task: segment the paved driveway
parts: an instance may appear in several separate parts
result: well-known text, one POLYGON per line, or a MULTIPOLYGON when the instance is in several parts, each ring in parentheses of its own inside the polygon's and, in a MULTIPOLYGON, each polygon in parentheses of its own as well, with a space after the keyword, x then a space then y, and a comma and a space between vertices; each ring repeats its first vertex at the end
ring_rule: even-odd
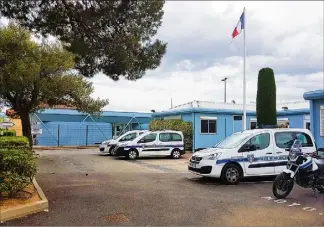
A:
POLYGON ((39 172, 37 179, 49 200, 49 212, 43 212, 5 223, 3 225, 103 225, 186 225, 213 226, 217 225, 236 226, 250 226, 315 225, 319 226, 324 225, 324 194, 318 198, 314 197, 311 190, 296 188, 287 200, 274 200, 271 191, 271 182, 261 181, 273 179, 257 179, 247 180, 236 186, 228 186, 220 184, 217 180, 200 178, 187 172, 187 159, 183 158, 178 160, 164 159, 142 159, 134 161, 130 161, 99 155, 97 150, 86 150, 46 151, 41 152, 38 160, 39 172))

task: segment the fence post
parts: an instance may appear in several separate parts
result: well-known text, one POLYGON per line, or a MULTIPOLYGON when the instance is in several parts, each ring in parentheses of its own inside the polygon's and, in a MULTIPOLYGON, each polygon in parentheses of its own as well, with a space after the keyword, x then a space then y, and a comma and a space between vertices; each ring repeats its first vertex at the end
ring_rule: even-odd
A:
POLYGON ((60 125, 58 125, 58 138, 57 143, 58 141, 58 148, 60 145, 60 125))
POLYGON ((88 146, 88 125, 86 125, 86 146, 88 146))

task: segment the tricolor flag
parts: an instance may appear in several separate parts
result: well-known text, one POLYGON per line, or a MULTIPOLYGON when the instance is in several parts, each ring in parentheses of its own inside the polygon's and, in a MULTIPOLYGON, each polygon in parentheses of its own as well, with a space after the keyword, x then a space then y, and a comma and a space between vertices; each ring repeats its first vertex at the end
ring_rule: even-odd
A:
POLYGON ((232 33, 232 38, 233 38, 240 34, 243 29, 244 29, 245 25, 245 19, 244 10, 237 24, 232 33))

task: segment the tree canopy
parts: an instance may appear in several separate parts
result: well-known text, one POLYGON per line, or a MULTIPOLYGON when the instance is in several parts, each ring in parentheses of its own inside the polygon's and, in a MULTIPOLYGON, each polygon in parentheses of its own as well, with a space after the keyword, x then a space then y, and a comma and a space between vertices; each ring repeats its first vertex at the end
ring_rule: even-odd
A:
POLYGON ((64 49, 59 43, 43 43, 39 44, 31 39, 31 34, 23 28, 13 24, 11 24, 7 27, 0 29, 0 59, 6 59, 8 63, 0 68, 0 100, 4 101, 6 105, 11 106, 14 111, 19 115, 22 121, 23 135, 28 137, 31 142, 31 129, 29 115, 32 113, 45 107, 52 107, 59 104, 76 106, 78 110, 91 114, 95 114, 100 112, 102 107, 108 104, 108 100, 94 99, 90 97, 94 89, 91 83, 81 75, 76 74, 73 70, 74 68, 74 58, 72 54, 64 49))
POLYGON ((156 69, 160 64, 162 58, 166 51, 167 44, 158 39, 152 40, 161 24, 164 1, 156 0, 139 1, 135 0, 42 0, 7 0, 5 1, 0 1, 0 12, 3 16, 14 19, 20 24, 33 32, 42 34, 43 36, 52 35, 61 41, 65 49, 74 54, 76 64, 75 68, 79 70, 84 76, 91 77, 95 74, 101 72, 107 75, 114 80, 118 80, 120 76, 124 76, 127 80, 136 80, 144 76, 145 72, 150 69, 156 69))

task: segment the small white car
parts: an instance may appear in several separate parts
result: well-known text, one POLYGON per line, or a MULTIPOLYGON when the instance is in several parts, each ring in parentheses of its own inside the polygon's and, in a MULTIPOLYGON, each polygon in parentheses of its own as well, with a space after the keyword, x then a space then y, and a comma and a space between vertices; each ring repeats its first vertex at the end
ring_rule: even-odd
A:
POLYGON ((286 151, 286 148, 291 146, 295 138, 302 142, 302 151, 306 153, 312 153, 317 151, 313 135, 308 129, 286 128, 280 129, 256 129, 233 133, 222 141, 212 148, 202 150, 194 153, 190 159, 188 166, 188 171, 201 176, 220 178, 227 184, 236 184, 244 177, 256 176, 277 175, 281 173, 286 166, 288 159, 289 151, 286 151))
POLYGON ((180 131, 164 130, 166 131, 150 131, 143 134, 134 140, 132 141, 123 143, 123 142, 118 143, 116 150, 116 156, 123 156, 129 159, 134 160, 139 157, 169 156, 175 159, 180 159, 181 155, 185 154, 184 143, 184 137, 182 132, 180 131))
POLYGON ((129 131, 115 139, 107 140, 102 142, 99 147, 99 152, 103 154, 106 154, 115 155, 115 149, 114 149, 119 142, 125 142, 133 140, 144 133, 148 131, 149 130, 131 130, 133 131, 129 131))

